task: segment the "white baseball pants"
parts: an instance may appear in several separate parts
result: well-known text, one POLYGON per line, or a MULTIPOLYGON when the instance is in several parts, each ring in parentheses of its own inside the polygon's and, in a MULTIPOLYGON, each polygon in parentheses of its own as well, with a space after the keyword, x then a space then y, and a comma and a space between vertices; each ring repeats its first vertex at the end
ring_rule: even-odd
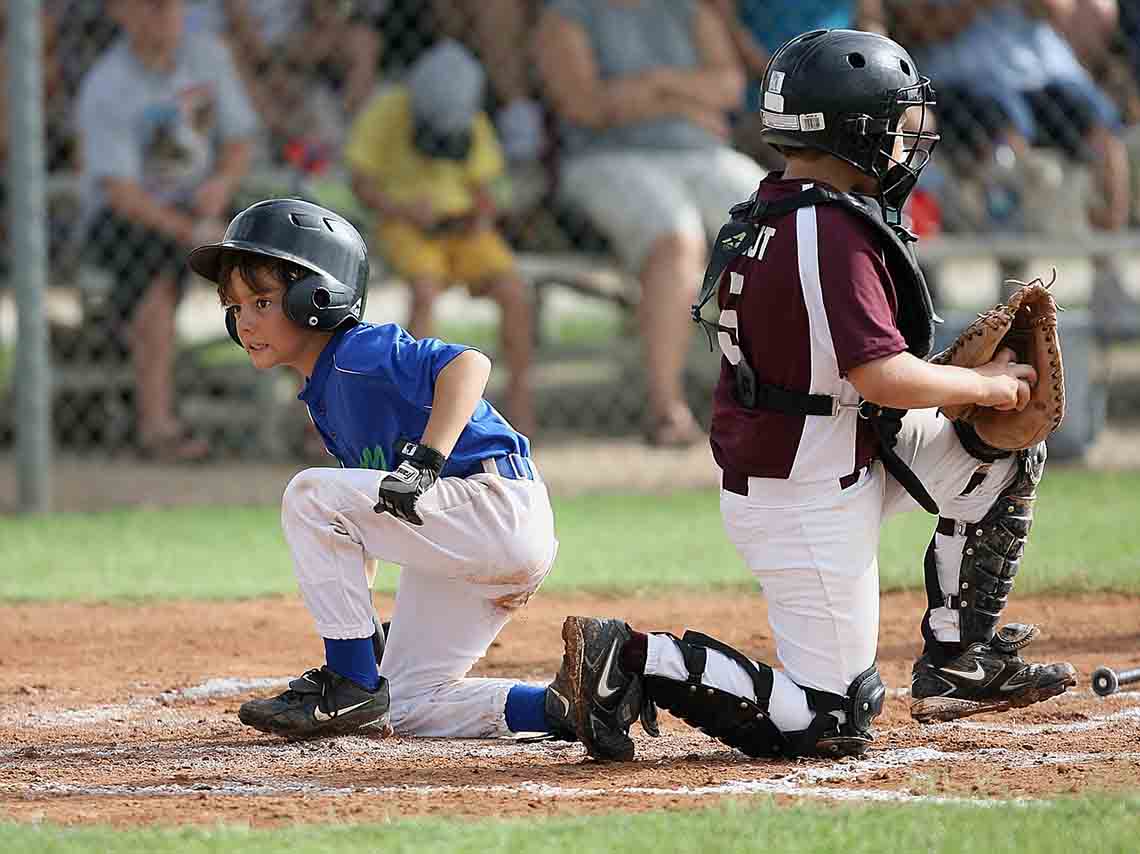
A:
MULTIPOLYGON (((878 548, 882 521, 894 514, 919 508, 915 501, 877 461, 852 485, 842 490, 837 481, 806 483, 766 478, 749 478, 747 497, 722 489, 720 506, 727 534, 762 587, 768 601, 770 623, 783 673, 777 671, 770 706, 771 719, 783 732, 806 729, 812 718, 802 686, 844 695, 853 679, 875 662, 879 613, 878 548)), ((934 409, 912 410, 905 416, 896 451, 910 466, 947 517, 969 522, 980 519, 1017 474, 1016 458, 1011 457, 987 466, 963 450, 951 423, 934 409), (976 472, 985 478, 967 495, 961 495, 976 472)), ((710 649, 703 683, 755 700, 752 681, 738 664, 710 649)), ((689 678, 680 654, 669 637, 651 635, 646 673, 681 680, 689 678)), ((943 590, 956 590, 964 536, 936 534, 936 559, 943 590)), ((932 626, 940 640, 958 640, 957 612, 942 607, 932 613, 932 626)))
MULTIPOLYGON (((373 635, 373 607, 364 563, 374 558, 402 567, 381 672, 390 682, 392 724, 397 733, 420 736, 459 737, 492 737, 507 734, 504 712, 506 697, 516 680, 467 678, 468 671, 482 657, 515 610, 523 606, 548 573, 558 550, 547 487, 539 480, 503 477, 491 462, 484 474, 440 480, 416 502, 424 526, 415 526, 373 511, 380 479, 388 473, 362 469, 313 468, 298 473, 283 495, 282 524, 303 598, 323 638, 361 638, 373 635)), ((524 475, 535 471, 530 465, 518 469, 524 475)))

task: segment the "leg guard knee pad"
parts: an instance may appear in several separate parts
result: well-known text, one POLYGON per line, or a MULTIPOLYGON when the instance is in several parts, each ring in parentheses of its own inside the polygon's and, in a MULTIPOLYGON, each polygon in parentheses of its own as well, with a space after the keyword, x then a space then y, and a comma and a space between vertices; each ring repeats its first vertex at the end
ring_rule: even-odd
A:
POLYGON ((803 751, 824 755, 862 756, 873 739, 871 725, 874 719, 881 714, 885 700, 886 688, 877 669, 874 665, 854 678, 844 696, 837 695, 805 688, 811 707, 817 714, 807 732, 812 750, 803 751))
POLYGON ((815 716, 806 730, 784 733, 769 718, 769 706, 773 682, 773 670, 768 665, 755 663, 734 648, 704 634, 689 631, 680 639, 670 636, 681 652, 690 677, 684 682, 654 675, 645 677, 646 690, 651 700, 712 737, 753 757, 768 757, 808 755, 862 755, 871 739, 870 723, 881 712, 885 696, 885 688, 874 665, 856 678, 844 696, 803 687, 815 716), (756 700, 744 698, 702 683, 709 649, 717 651, 735 662, 752 678, 756 700))
POLYGON ((689 677, 685 683, 657 675, 645 677, 646 692, 652 701, 701 731, 753 757, 792 755, 789 742, 769 718, 768 705, 771 695, 773 678, 771 668, 762 664, 758 666, 741 653, 730 646, 701 633, 689 631, 681 639, 669 635, 681 651, 689 677), (704 685, 702 681, 709 649, 713 649, 733 660, 752 678, 756 700, 752 701, 713 687, 704 685))
MULTIPOLYGON (((1014 582, 1032 523, 1034 502, 1046 459, 1044 443, 1033 448, 1017 452, 1018 470, 1016 477, 1000 495, 981 520, 975 523, 965 523, 943 518, 939 520, 938 531, 945 534, 966 533, 957 590, 944 596, 944 605, 958 611, 961 642, 963 647, 975 642, 989 642, 993 637, 1014 582)), ((928 551, 927 570, 928 594, 939 587, 932 554, 928 551)))

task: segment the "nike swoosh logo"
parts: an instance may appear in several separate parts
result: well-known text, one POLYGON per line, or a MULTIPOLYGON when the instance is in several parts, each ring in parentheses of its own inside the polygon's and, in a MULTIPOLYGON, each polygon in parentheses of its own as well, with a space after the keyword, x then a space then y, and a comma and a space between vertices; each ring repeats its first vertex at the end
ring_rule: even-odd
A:
POLYGON ((619 643, 616 638, 610 648, 602 673, 601 673, 596 691, 598 698, 604 700, 616 693, 617 689, 609 688, 609 678, 613 662, 619 643))
POLYGON ((971 672, 965 672, 951 669, 943 666, 941 670, 950 674, 956 675, 962 678, 974 681, 981 681, 985 679, 986 675, 985 671, 979 663, 975 662, 975 670, 971 672))
POLYGON ((335 717, 349 713, 372 702, 371 697, 357 704, 339 709, 336 714, 330 715, 323 712, 318 706, 314 708, 314 718, 318 721, 323 721, 330 720, 335 717))

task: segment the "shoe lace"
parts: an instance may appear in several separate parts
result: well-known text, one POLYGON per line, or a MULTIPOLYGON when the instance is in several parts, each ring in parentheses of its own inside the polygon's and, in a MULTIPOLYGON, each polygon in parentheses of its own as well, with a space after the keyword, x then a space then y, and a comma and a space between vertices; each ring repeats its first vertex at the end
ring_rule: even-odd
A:
MULTIPOLYGON (((314 683, 320 690, 321 705, 327 708, 331 678, 326 666, 305 671, 296 681, 304 680, 314 683)), ((303 697, 312 695, 314 691, 298 691, 290 687, 284 695, 290 701, 299 700, 303 697)), ((336 710, 330 709, 331 714, 336 710)))

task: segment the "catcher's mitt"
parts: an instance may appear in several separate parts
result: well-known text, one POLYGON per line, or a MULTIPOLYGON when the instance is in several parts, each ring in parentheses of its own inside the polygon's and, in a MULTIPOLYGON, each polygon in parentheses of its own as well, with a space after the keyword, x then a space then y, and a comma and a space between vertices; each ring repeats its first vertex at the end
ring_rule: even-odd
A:
POLYGON ((979 315, 948 348, 932 358, 931 362, 974 368, 989 363, 1001 347, 1008 347, 1017 353, 1017 361, 1034 366, 1038 381, 1032 388, 1029 403, 1022 411, 1003 411, 975 405, 943 406, 942 411, 948 418, 969 422, 980 438, 992 447, 1009 450, 1029 448, 1042 441, 1060 425, 1064 414, 1065 397, 1062 361, 1057 324, 1058 307, 1048 289, 1056 278, 1056 269, 1048 286, 1039 279, 1021 285, 1005 303, 979 315))

